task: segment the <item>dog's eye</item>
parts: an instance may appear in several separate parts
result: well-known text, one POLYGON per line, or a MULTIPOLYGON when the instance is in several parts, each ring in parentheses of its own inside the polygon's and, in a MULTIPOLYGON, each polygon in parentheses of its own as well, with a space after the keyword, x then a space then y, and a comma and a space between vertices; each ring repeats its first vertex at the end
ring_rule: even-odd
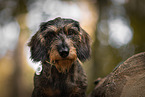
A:
POLYGON ((68 31, 68 35, 71 35, 76 34, 76 31, 72 29, 69 29, 68 31))

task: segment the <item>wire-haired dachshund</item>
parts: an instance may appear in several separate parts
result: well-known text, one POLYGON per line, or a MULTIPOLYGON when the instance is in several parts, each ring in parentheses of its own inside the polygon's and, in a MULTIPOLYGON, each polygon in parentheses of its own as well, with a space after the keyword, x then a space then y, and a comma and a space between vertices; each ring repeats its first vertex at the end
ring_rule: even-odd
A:
POLYGON ((70 19, 66 19, 58 17, 56 19, 45 22, 40 25, 40 28, 34 36, 33 36, 28 44, 30 48, 31 54, 31 59, 35 62, 41 62, 42 70, 40 70, 40 74, 35 73, 34 80, 34 89, 32 95, 32 97, 85 97, 86 94, 85 94, 87 86, 87 81, 86 74, 85 74, 81 65, 81 62, 83 62, 90 57, 90 42, 89 35, 82 29, 77 21, 70 19))

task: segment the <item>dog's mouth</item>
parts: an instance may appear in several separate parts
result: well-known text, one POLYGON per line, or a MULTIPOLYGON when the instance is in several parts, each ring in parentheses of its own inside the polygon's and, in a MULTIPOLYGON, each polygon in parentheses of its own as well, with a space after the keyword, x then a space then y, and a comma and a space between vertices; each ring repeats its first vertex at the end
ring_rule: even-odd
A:
POLYGON ((73 63, 76 59, 59 59, 57 60, 53 60, 52 62, 54 66, 55 64, 56 69, 61 73, 64 73, 69 72, 70 69, 73 63))
POLYGON ((56 59, 55 64, 58 64, 60 67, 60 65, 64 66, 68 65, 66 66, 71 65, 72 65, 74 61, 75 60, 69 59, 63 59, 61 60, 57 60, 56 59))

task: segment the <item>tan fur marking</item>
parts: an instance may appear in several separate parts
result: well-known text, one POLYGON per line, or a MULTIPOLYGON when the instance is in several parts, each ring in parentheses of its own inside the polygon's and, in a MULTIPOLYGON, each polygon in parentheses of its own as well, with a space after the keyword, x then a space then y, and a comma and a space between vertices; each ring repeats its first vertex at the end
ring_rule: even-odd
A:
POLYGON ((41 35, 39 35, 39 38, 41 42, 42 43, 46 42, 45 41, 44 37, 41 35))
POLYGON ((56 32, 57 32, 58 28, 55 26, 49 26, 48 29, 50 29, 56 32))
POLYGON ((48 88, 44 90, 44 93, 48 96, 53 96, 57 94, 58 95, 60 95, 60 90, 56 89, 57 90, 53 90, 50 88, 48 88))
POLYGON ((57 33, 58 29, 56 26, 51 26, 47 27, 47 29, 43 32, 46 32, 53 31, 57 33))
POLYGON ((73 25, 73 23, 69 23, 71 24, 66 25, 64 28, 67 35, 68 35, 68 29, 70 29, 73 25))
POLYGON ((71 23, 67 25, 64 27, 68 29, 71 28, 73 25, 73 23, 71 23))

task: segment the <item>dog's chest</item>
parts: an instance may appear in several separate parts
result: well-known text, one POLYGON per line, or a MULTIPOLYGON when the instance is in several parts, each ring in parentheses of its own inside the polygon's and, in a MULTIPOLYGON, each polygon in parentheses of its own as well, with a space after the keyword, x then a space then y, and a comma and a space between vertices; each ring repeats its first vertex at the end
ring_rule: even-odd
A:
POLYGON ((77 88, 78 88, 76 83, 70 82, 65 83, 63 82, 54 82, 56 83, 51 83, 51 86, 49 83, 48 85, 45 89, 44 87, 44 94, 48 96, 49 97, 58 97, 56 96, 61 97, 70 97, 67 95, 69 95, 77 90, 77 88))
POLYGON ((77 72, 74 72, 73 69, 68 73, 64 74, 60 73, 53 68, 54 69, 50 68, 52 69, 51 71, 51 75, 50 73, 51 77, 50 75, 47 80, 43 89, 44 89, 44 94, 48 96, 49 97, 57 97, 58 94, 59 96, 62 95, 62 97, 68 97, 69 94, 70 96, 70 94, 79 90, 77 83, 77 78, 76 80, 77 76, 77 72))

